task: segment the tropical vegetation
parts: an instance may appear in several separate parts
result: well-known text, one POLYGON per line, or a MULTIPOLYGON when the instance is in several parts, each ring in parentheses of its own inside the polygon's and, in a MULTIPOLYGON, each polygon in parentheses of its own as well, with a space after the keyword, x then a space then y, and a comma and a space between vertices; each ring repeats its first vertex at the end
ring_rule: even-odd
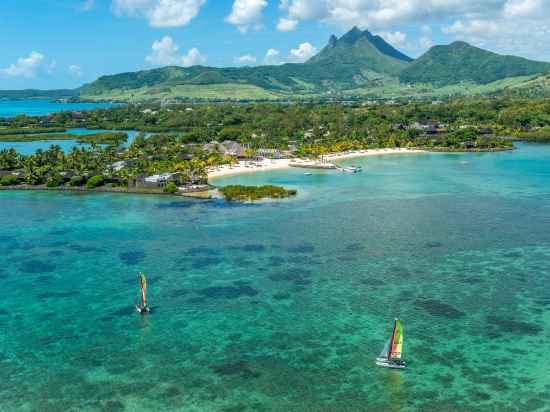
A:
POLYGON ((241 202, 246 201, 255 201, 268 198, 279 199, 295 196, 298 192, 293 189, 286 189, 282 187, 272 185, 258 186, 229 185, 219 188, 219 191, 227 201, 232 202, 237 201, 241 202))
MULTIPOLYGON (((30 155, 23 155, 12 149, 0 150, 0 169, 3 185, 11 186, 14 182, 32 185, 65 186, 125 186, 141 177, 164 173, 179 173, 183 182, 206 182, 208 168, 237 162, 237 157, 250 158, 257 156, 284 156, 317 158, 328 153, 371 148, 404 147, 441 151, 474 151, 511 149, 515 138, 541 142, 548 141, 550 126, 550 101, 542 99, 502 98, 479 99, 456 99, 446 102, 441 101, 383 102, 367 101, 342 104, 250 104, 246 105, 218 104, 130 105, 79 113, 64 112, 41 117, 18 116, 12 119, 0 119, 0 127, 12 130, 35 128, 67 129, 75 127, 97 129, 141 131, 127 147, 122 145, 126 140, 126 132, 99 133, 83 138, 89 144, 76 147, 66 153, 56 144, 30 155), (236 145, 242 149, 240 153, 220 150, 224 146, 236 145)), ((22 139, 27 135, 14 135, 22 139)), ((166 190, 174 190, 171 184, 166 190)))

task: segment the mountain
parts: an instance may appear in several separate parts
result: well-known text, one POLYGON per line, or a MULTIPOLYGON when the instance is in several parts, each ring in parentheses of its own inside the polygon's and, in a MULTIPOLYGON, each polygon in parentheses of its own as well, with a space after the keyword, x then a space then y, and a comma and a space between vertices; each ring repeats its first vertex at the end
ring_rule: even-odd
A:
POLYGON ((179 97, 200 97, 202 91, 209 97, 215 97, 218 92, 220 98, 246 98, 246 94, 252 94, 251 98, 275 98, 301 94, 315 94, 356 88, 373 78, 384 76, 396 77, 409 63, 412 59, 395 49, 381 38, 368 32, 354 28, 339 39, 334 36, 330 38, 327 46, 318 54, 305 63, 288 63, 284 65, 235 68, 220 68, 197 66, 187 68, 179 67, 170 67, 102 77, 95 81, 82 87, 79 91, 81 97, 88 99, 139 99, 152 96, 156 98, 179 97))
POLYGON ((363 70, 368 69, 377 73, 396 76, 413 60, 409 57, 394 48, 379 36, 374 36, 368 31, 361 31, 355 27, 339 39, 333 36, 331 37, 327 46, 318 54, 310 59, 306 64, 323 66, 328 69, 334 69, 345 66, 349 66, 363 70))
POLYGON ((76 90, 82 100, 146 101, 177 98, 225 100, 263 100, 307 98, 328 96, 382 98, 448 97, 460 95, 480 95, 506 93, 525 93, 550 94, 548 79, 536 80, 537 76, 550 72, 550 63, 534 61, 518 57, 501 55, 472 46, 464 42, 455 42, 449 45, 433 47, 418 59, 414 60, 396 49, 379 36, 355 27, 341 37, 331 36, 326 46, 316 55, 304 63, 288 63, 283 65, 233 68, 222 68, 199 66, 187 67, 170 67, 105 76, 76 90))
POLYGON ((402 83, 428 83, 440 86, 455 84, 462 82, 472 82, 478 84, 485 84, 512 77, 536 75, 550 71, 550 63, 529 60, 521 57, 501 55, 472 46, 464 42, 458 41, 449 45, 435 46, 403 70, 398 77, 402 83))

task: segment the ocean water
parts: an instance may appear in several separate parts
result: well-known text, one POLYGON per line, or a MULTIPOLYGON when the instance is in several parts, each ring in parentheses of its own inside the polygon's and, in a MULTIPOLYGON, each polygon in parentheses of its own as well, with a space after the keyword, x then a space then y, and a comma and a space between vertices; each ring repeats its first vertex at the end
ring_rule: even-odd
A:
MULTIPOLYGON (((19 142, 4 142, 0 141, 0 150, 13 148, 23 155, 30 155, 34 153, 39 149, 46 150, 52 145, 58 145, 66 154, 75 147, 88 147, 91 145, 85 144, 79 144, 76 139, 74 140, 49 140, 41 141, 19 142)), ((78 128, 76 129, 68 129, 67 133, 77 136, 81 136, 104 132, 111 132, 114 130, 94 129, 78 128)), ((129 145, 139 133, 138 131, 123 131, 128 134, 128 139, 125 146, 129 145)))
POLYGON ((306 177, 299 169, 226 178, 216 183, 272 183, 299 188, 298 198, 252 205, 229 205, 221 201, 207 202, 148 196, 0 192, 0 331, 0 410, 7 411, 547 411, 550 407, 550 354, 550 146, 522 145, 514 152, 482 154, 428 154, 372 157, 345 162, 365 166, 362 175, 320 171, 306 177), (389 336, 394 317, 402 318, 405 329, 405 354, 410 366, 402 372, 378 368, 373 363, 389 336), (138 290, 137 271, 148 273, 152 314, 142 317, 132 309, 138 290))
POLYGON ((111 103, 56 103, 55 101, 39 99, 17 100, 0 100, 0 118, 10 118, 18 115, 41 116, 56 112, 67 111, 73 111, 90 110, 102 108, 109 108, 114 105, 111 103))

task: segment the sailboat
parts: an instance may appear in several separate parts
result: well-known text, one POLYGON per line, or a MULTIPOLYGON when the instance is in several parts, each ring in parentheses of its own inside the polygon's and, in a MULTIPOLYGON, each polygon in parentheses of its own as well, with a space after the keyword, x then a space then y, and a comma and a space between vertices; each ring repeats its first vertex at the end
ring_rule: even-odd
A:
POLYGON ((140 287, 140 296, 137 300, 141 299, 141 303, 136 303, 135 307, 136 307, 137 312, 141 313, 142 314, 149 313, 150 309, 148 305, 147 304, 147 283, 145 275, 143 273, 139 273, 138 275, 140 287))
POLYGON ((391 337, 387 342, 379 356, 376 359, 376 365, 389 368, 398 369, 403 369, 407 366, 405 362, 402 358, 402 354, 404 337, 404 332, 402 323, 399 319, 395 319, 393 331, 391 337))

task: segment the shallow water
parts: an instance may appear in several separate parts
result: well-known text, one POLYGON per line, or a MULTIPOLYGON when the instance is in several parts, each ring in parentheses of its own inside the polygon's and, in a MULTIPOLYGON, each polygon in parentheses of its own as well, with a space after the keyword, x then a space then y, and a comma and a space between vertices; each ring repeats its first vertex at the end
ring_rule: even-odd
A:
POLYGON ((57 112, 68 111, 74 111, 89 110, 114 107, 112 103, 57 103, 54 101, 43 99, 11 100, 0 100, 0 117, 8 118, 20 115, 37 116, 42 116, 57 112))
MULTIPOLYGON (((28 155, 34 154, 38 149, 47 150, 50 146, 55 145, 59 146, 66 153, 70 152, 75 147, 90 147, 90 144, 79 144, 77 139, 73 140, 48 140, 40 141, 18 142, 4 142, 0 141, 0 150, 14 148, 19 154, 28 155)), ((82 136, 105 132, 111 132, 116 130, 96 129, 76 128, 74 129, 68 129, 66 133, 77 136, 82 136)), ((135 131, 124 131, 128 136, 128 141, 123 145, 127 146, 131 144, 139 132, 135 131)))
POLYGON ((515 153, 404 155, 349 160, 346 164, 363 164, 365 172, 355 175, 319 171, 311 176, 292 170, 226 178, 216 183, 275 183, 300 190, 297 199, 251 205, 233 205, 144 196, 0 192, 0 278, 4 286, 0 309, 0 399, 1 410, 218 411, 521 411, 549 409, 550 384, 548 345, 550 334, 550 146, 522 145, 515 153), (373 362, 391 331, 392 319, 399 315, 405 325, 405 353, 410 365, 404 372, 376 368, 373 362), (153 314, 141 318, 131 309, 137 290, 137 271, 148 273, 153 314))

